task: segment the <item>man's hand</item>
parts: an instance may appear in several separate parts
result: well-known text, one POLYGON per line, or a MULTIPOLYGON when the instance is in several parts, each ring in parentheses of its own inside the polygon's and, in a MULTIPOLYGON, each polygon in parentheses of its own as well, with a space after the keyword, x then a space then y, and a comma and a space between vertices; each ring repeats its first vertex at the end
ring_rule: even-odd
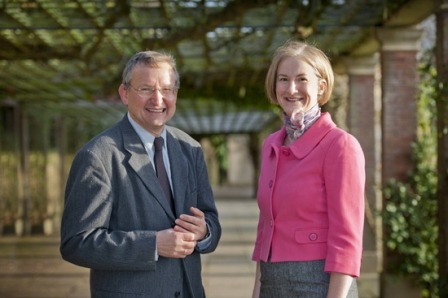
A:
POLYGON ((176 225, 173 230, 177 232, 190 233, 194 233, 194 241, 199 241, 204 239, 207 234, 207 227, 205 219, 205 216, 203 212, 197 208, 191 206, 190 210, 192 215, 183 214, 175 221, 176 225))
POLYGON ((188 232, 183 232, 175 231, 175 229, 168 229, 157 232, 156 240, 157 238, 157 251, 159 256, 171 258, 184 258, 188 255, 192 254, 194 250, 197 243, 194 233, 188 232))

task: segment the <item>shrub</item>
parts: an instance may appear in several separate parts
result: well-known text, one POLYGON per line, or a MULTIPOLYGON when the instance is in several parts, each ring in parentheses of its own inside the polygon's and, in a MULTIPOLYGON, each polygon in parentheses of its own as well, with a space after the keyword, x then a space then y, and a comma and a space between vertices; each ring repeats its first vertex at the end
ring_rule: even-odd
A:
POLYGON ((437 154, 435 116, 435 102, 437 91, 436 73, 434 68, 429 64, 421 67, 422 80, 420 86, 420 94, 418 100, 418 118, 419 122, 417 134, 417 140, 412 147, 413 164, 414 168, 405 182, 394 180, 388 181, 384 189, 385 204, 382 214, 385 227, 385 245, 396 257, 394 266, 396 273, 410 277, 416 280, 423 290, 422 297, 438 297, 438 247, 437 240, 438 236, 437 219, 437 183, 436 160, 437 154))

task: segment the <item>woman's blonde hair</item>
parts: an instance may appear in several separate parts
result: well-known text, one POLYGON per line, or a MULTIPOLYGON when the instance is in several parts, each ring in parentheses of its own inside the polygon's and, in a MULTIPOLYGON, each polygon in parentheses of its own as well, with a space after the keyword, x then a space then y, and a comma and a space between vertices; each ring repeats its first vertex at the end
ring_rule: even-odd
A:
POLYGON ((320 106, 324 105, 330 98, 334 84, 334 74, 329 59, 322 50, 315 47, 304 42, 296 41, 288 41, 278 48, 275 52, 266 77, 265 84, 266 93, 270 101, 275 104, 279 104, 276 95, 276 81, 278 66, 283 59, 287 57, 297 57, 307 63, 314 68, 319 79, 325 80, 326 84, 326 87, 322 95, 318 97, 318 102, 320 106))

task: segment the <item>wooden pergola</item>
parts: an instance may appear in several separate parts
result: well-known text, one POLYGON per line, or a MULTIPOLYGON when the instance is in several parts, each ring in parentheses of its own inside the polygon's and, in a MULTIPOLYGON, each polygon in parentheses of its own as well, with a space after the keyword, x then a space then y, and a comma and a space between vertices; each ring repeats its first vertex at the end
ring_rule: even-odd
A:
POLYGON ((259 106, 266 108, 267 104, 253 101, 255 97, 263 96, 262 87, 265 73, 274 49, 285 40, 292 38, 306 40, 321 47, 331 56, 334 63, 344 57, 379 50, 373 28, 414 24, 434 12, 434 1, 398 0, 394 1, 372 0, 365 1, 345 0, 292 1, 288 0, 255 0, 243 1, 221 0, 194 0, 190 1, 162 0, 5 0, 0 5, 0 66, 3 70, 0 74, 0 101, 11 99, 24 103, 37 102, 63 102, 109 100, 117 100, 117 88, 124 62, 135 52, 147 49, 165 50, 174 54, 177 59, 182 83, 180 95, 187 98, 205 97, 234 102, 239 105, 259 106))
POLYGON ((121 71, 128 58, 136 52, 148 49, 169 51, 176 57, 181 77, 178 111, 171 123, 200 138, 209 135, 241 133, 256 135, 274 121, 277 117, 266 99, 263 89, 264 79, 273 51, 287 39, 305 40, 322 48, 330 57, 337 73, 346 71, 343 64, 381 51, 381 44, 378 40, 378 30, 411 27, 434 13, 437 18, 437 41, 436 58, 443 100, 438 103, 438 140, 440 276, 448 284, 448 220, 446 216, 448 212, 448 139, 446 131, 448 87, 448 20, 448 0, 249 0, 245 1, 229 0, 2 0, 0 5, 0 152, 0 211, 1 233, 16 228, 14 215, 5 211, 17 209, 27 222, 25 229, 29 235, 34 226, 42 230, 46 219, 37 213, 52 214, 58 212, 48 209, 48 202, 60 200, 61 192, 43 201, 36 199, 52 187, 63 189, 70 156, 80 143, 90 137, 90 133, 113 123, 123 116, 125 110, 119 101, 117 89, 121 81, 121 71), (54 150, 58 157, 57 168, 51 170, 55 172, 57 186, 48 184, 42 174, 49 171, 47 164, 54 150), (9 180, 1 179, 11 173, 15 176, 9 180))

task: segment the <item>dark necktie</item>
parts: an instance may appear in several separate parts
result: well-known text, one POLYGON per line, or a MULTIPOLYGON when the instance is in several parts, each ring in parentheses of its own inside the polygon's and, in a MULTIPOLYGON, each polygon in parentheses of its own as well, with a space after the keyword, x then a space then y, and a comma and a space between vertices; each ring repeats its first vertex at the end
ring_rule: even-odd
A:
POLYGON ((154 158, 156 171, 158 179, 167 199, 172 210, 174 211, 174 204, 171 190, 168 178, 163 160, 163 150, 162 152, 164 140, 162 137, 156 137, 154 143, 155 151, 154 158))

